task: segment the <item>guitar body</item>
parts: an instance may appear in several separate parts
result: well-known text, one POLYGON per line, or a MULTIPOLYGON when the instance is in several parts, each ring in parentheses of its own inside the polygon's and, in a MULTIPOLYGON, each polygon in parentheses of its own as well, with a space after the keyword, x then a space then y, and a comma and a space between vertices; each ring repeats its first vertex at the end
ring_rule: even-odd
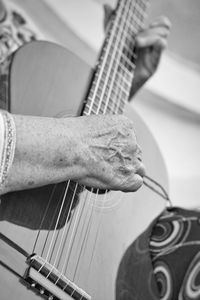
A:
MULTIPOLYGON (((64 263, 65 258, 70 252, 66 277, 73 281, 96 300, 115 300, 115 282, 119 265, 124 253, 127 248, 157 214, 164 208, 165 204, 161 198, 144 186, 137 193, 110 192, 106 194, 97 195, 86 190, 82 191, 78 196, 78 200, 73 210, 79 221, 72 247, 68 249, 75 224, 76 217, 72 219, 72 227, 68 231, 68 235, 64 240, 62 255, 59 262, 59 269, 64 263)), ((45 42, 34 42, 21 48, 15 55, 12 63, 10 81, 11 113, 52 117, 71 116, 77 116, 81 113, 84 97, 87 93, 88 85, 92 72, 92 68, 74 54, 59 46, 45 42)), ((2 197, 2 207, 0 225, 2 233, 21 247, 31 255, 36 238, 39 232, 36 248, 34 249, 37 254, 45 256, 49 248, 55 221, 50 222, 53 218, 57 205, 60 200, 60 192, 66 184, 64 183, 56 186, 56 191, 52 192, 53 186, 48 186, 43 188, 8 194, 2 197), (48 211, 46 220, 40 226, 43 214, 48 203, 48 199, 53 195, 52 205, 48 211), (50 226, 51 228, 44 250, 43 246, 50 226)), ((23 283, 22 277, 27 267, 25 259, 19 262, 18 257, 8 248, 3 248, 1 243, 0 250, 0 258, 3 263, 0 267, 0 287, 2 300, 9 300, 13 298, 20 300, 40 300, 40 295, 29 289, 23 283)), ((126 115, 134 121, 139 143, 143 150, 143 159, 146 166, 148 175, 157 180, 165 187, 167 187, 167 176, 165 166, 159 149, 151 133, 141 118, 128 104, 126 110, 126 115)), ((59 226, 60 234, 64 233, 67 223, 63 215, 63 221, 59 226)))

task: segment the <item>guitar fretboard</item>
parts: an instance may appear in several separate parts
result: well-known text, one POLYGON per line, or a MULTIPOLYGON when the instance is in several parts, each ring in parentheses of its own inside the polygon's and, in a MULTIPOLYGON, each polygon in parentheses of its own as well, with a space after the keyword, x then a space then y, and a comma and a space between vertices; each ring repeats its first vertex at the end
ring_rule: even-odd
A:
POLYGON ((144 23, 145 13, 148 2, 147 0, 119 0, 116 10, 110 22, 106 38, 101 51, 100 56, 91 86, 86 104, 84 108, 83 115, 98 114, 118 114, 123 113, 124 107, 129 98, 130 91, 134 75, 135 64, 136 56, 134 52, 135 44, 135 37, 142 28, 144 23))

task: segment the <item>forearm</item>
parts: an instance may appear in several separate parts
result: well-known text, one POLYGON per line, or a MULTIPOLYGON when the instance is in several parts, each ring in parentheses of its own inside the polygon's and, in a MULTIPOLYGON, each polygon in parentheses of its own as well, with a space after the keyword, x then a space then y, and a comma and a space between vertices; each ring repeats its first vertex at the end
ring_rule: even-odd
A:
POLYGON ((6 181, 3 192, 5 193, 10 191, 36 187, 43 185, 60 182, 74 177, 77 172, 76 168, 79 168, 79 172, 81 172, 80 160, 76 158, 81 156, 78 147, 77 142, 80 138, 75 136, 75 130, 72 129, 76 126, 74 118, 59 119, 53 118, 44 118, 25 116, 13 115, 16 128, 16 144, 14 160, 6 181), (78 161, 79 166, 76 165, 78 161))

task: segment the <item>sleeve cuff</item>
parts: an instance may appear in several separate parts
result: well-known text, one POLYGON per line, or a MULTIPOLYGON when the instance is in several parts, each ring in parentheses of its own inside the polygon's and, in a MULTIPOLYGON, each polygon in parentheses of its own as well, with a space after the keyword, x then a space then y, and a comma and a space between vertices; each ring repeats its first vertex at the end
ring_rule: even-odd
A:
POLYGON ((0 192, 3 190, 8 174, 13 162, 16 144, 16 129, 15 125, 14 120, 11 114, 6 111, 2 110, 0 110, 0 192))

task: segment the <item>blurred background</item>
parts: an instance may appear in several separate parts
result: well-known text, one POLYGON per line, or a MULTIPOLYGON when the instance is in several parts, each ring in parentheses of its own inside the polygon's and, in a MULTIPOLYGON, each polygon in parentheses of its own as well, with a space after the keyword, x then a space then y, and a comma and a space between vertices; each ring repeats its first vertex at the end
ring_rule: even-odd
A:
MULTIPOLYGON (((147 83, 145 87, 135 98, 132 105, 143 118, 157 141, 165 161, 169 179, 169 189, 172 200, 175 205, 194 206, 200 206, 200 192, 199 188, 200 180, 200 94, 199 90, 200 86, 200 0, 152 0, 149 9, 147 22, 160 15, 167 15, 173 24, 170 37, 168 50, 164 54, 156 75, 147 83)), ((40 27, 44 29, 49 28, 46 34, 52 40, 65 45, 88 62, 94 64, 104 37, 103 24, 104 15, 103 4, 109 4, 114 8, 117 0, 52 0, 34 1, 37 7, 32 6, 33 0, 16 0, 25 6, 29 6, 29 14, 42 14, 40 27)))

